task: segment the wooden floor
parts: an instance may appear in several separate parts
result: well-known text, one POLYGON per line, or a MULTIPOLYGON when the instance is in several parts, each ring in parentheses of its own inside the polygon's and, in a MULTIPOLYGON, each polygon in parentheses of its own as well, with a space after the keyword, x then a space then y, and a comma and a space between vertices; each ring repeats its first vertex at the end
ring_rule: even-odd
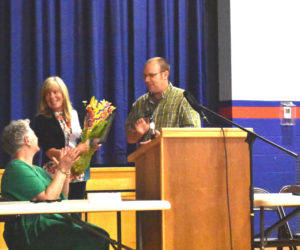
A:
MULTIPOLYGON (((266 250, 277 250, 277 248, 276 247, 272 247, 268 248, 265 247, 266 250)), ((289 247, 284 247, 283 250, 289 250, 289 247)), ((297 250, 300 250, 300 247, 297 247, 297 250)), ((255 250, 259 250, 259 248, 254 248, 255 250)))

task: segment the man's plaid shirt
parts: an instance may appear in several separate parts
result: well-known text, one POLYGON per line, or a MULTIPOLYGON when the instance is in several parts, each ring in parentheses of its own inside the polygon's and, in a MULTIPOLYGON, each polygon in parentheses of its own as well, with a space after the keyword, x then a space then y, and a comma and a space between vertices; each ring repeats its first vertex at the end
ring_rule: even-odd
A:
MULTIPOLYGON (((143 95, 139 98, 133 104, 130 112, 127 118, 125 127, 126 131, 133 128, 136 121, 141 117, 146 118, 151 114, 157 130, 161 128, 168 127, 201 127, 201 123, 199 114, 192 108, 185 98, 183 94, 184 90, 173 86, 170 82, 167 90, 164 94, 162 99, 158 101, 152 96, 149 92, 143 95)), ((150 139, 150 131, 144 135, 141 141, 145 141, 150 139)))

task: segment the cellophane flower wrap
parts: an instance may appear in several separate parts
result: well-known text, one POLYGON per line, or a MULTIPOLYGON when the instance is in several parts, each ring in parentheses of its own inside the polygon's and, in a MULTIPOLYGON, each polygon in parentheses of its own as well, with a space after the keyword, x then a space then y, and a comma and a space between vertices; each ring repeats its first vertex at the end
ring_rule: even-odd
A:
MULTIPOLYGON (((85 120, 84 128, 82 131, 82 143, 86 142, 88 139, 92 140, 98 138, 100 138, 108 122, 107 119, 117 107, 112 106, 111 103, 105 100, 99 101, 93 96, 90 101, 90 102, 86 107, 87 114, 85 120)), ((73 165, 72 170, 73 175, 80 175, 89 167, 91 159, 94 153, 94 149, 90 146, 88 151, 82 154, 77 162, 73 165)))

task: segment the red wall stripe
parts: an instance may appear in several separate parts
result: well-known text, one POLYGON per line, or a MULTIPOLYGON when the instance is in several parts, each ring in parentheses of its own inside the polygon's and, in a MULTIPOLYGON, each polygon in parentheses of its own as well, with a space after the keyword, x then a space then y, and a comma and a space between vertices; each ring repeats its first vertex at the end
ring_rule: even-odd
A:
MULTIPOLYGON (((228 118, 247 118, 252 119, 250 118, 257 119, 280 119, 283 115, 283 109, 280 107, 225 107, 219 109, 219 113, 224 116, 228 118)), ((296 119, 300 119, 300 107, 294 107, 295 110, 296 108, 296 119)))

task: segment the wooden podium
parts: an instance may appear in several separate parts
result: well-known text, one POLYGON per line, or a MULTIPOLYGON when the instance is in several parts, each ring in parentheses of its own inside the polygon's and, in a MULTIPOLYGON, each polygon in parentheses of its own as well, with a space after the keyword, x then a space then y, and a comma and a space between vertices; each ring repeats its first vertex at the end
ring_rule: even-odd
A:
POLYGON ((178 250, 187 249, 191 250, 228 249, 239 249, 247 250, 251 248, 250 195, 250 158, 248 145, 245 141, 247 133, 239 129, 231 128, 225 128, 225 142, 221 128, 162 128, 160 137, 143 146, 127 157, 129 162, 135 162, 136 170, 136 199, 141 200, 145 199, 149 200, 156 199, 168 200, 171 204, 171 209, 167 211, 151 212, 143 213, 139 216, 137 224, 142 236, 142 242, 137 243, 145 250, 151 249, 178 250), (225 143, 226 145, 228 175, 226 171, 226 166, 225 143), (226 176, 228 176, 228 188, 227 185, 226 176))

